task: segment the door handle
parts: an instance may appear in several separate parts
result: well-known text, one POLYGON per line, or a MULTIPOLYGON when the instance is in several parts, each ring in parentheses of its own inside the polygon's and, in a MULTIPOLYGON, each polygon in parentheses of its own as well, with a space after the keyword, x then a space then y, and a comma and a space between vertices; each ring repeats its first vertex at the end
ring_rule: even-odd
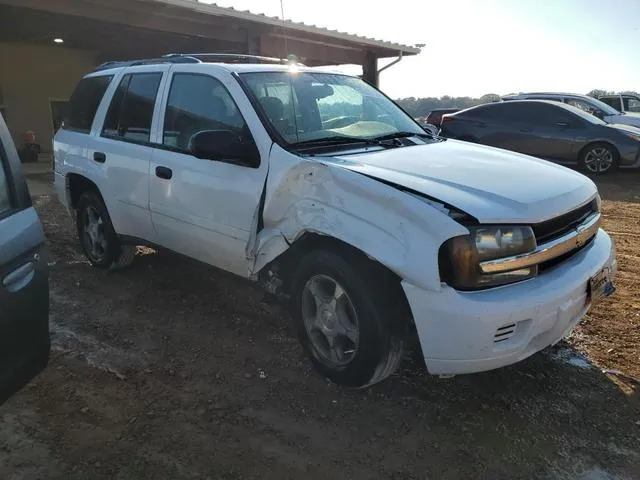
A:
POLYGON ((558 121, 560 122, 555 122, 554 126, 561 128, 566 128, 570 125, 566 122, 558 121))
POLYGON ((519 131, 522 133, 531 133, 531 130, 529 129, 520 129, 519 131))
POLYGON ((34 262, 30 261, 10 273, 3 279, 2 284, 9 292, 15 292, 23 288, 30 282, 34 275, 35 270, 35 266, 34 262))
POLYGON ((172 171, 169 167, 159 166, 155 168, 155 173, 157 177, 168 180, 172 178, 172 171))
POLYGON ((106 154, 102 152, 94 152, 93 157, 94 161, 98 162, 99 163, 105 163, 106 159, 106 154))

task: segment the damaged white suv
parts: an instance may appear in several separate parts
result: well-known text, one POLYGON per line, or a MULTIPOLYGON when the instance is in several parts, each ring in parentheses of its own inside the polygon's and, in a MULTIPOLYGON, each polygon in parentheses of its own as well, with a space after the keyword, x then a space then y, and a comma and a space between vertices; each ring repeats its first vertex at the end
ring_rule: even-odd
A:
POLYGON ((400 362, 407 337, 416 331, 429 373, 445 375, 477 372, 512 364, 560 340, 581 319, 593 303, 612 292, 616 266, 613 242, 600 225, 600 200, 595 185, 583 175, 545 161, 497 149, 433 137, 381 93, 358 78, 296 66, 258 63, 250 58, 170 56, 152 60, 105 65, 81 80, 71 100, 68 118, 55 137, 55 189, 61 201, 76 218, 79 239, 91 264, 104 269, 132 262, 136 245, 160 246, 260 283, 291 301, 295 328, 311 361, 322 374, 341 385, 366 386, 392 375, 400 362))

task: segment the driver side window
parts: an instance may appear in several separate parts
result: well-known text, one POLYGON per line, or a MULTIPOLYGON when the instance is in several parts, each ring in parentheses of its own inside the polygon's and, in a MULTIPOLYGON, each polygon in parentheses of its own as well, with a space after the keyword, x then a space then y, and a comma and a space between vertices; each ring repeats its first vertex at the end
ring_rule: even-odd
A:
POLYGON ((245 122, 233 99, 220 81, 208 75, 185 73, 175 73, 172 80, 165 113, 163 132, 163 145, 187 152, 192 135, 204 130, 230 130, 241 136, 246 127, 245 122))

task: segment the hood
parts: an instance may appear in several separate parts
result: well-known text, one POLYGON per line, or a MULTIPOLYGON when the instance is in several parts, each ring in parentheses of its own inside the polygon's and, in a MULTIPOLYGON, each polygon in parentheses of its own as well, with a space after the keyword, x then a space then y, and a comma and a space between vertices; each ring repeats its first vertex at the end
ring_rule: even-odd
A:
POLYGON ((614 123, 612 123, 605 126, 612 128, 613 128, 624 133, 631 133, 636 135, 640 135, 640 127, 626 124, 614 123))
POLYGON ((597 192, 596 186, 586 177, 576 172, 543 160, 499 149, 452 140, 438 143, 325 157, 323 161, 375 178, 402 186, 453 206, 475 217, 482 223, 537 223, 565 213, 591 200, 597 192))
POLYGON ((640 114, 634 113, 627 113, 621 114, 613 115, 605 117, 605 121, 611 124, 618 124, 631 125, 635 127, 640 127, 640 114))

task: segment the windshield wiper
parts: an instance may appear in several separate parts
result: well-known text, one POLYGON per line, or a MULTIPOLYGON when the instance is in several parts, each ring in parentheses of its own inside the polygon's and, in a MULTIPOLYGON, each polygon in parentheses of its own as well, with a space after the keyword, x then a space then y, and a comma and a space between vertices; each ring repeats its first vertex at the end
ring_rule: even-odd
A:
POLYGON ((423 137, 421 136, 432 138, 431 135, 425 132, 417 132, 399 131, 396 132, 372 138, 371 140, 374 142, 382 142, 387 140, 391 140, 410 137, 414 136, 423 137))
POLYGON ((363 138, 343 136, 333 136, 329 137, 325 137, 295 142, 290 145, 295 147, 304 146, 324 146, 345 144, 358 143, 363 143, 367 145, 378 145, 378 142, 374 140, 363 138))

